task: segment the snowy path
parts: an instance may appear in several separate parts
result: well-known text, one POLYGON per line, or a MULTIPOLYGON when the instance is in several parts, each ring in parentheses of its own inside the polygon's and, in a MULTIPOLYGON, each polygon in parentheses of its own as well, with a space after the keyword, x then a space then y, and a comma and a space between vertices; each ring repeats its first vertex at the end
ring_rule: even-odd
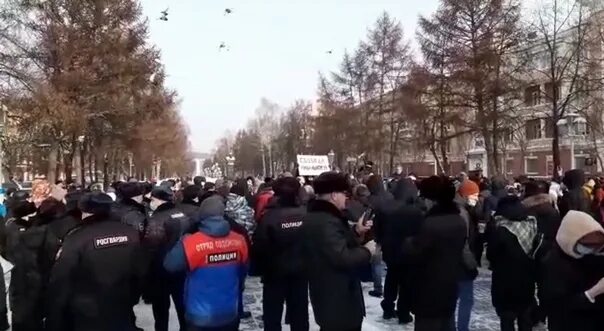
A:
MULTIPOLYGON (((491 303, 490 290, 490 272, 482 272, 475 284, 475 305, 473 311, 471 327, 471 331, 492 331, 499 330, 499 320, 495 313, 491 303)), ((367 315, 363 325, 363 330, 370 331, 388 331, 392 330, 405 331, 413 331, 412 324, 404 327, 398 324, 396 320, 386 321, 382 319, 382 311, 379 304, 381 300, 367 295, 367 292, 373 287, 369 282, 363 285, 365 296, 365 300, 367 315)), ((254 277, 247 280, 244 298, 246 310, 252 311, 252 318, 242 321, 240 330, 245 331, 249 331, 262 330, 262 306, 261 302, 262 292, 262 287, 258 278, 254 277)), ((138 326, 143 328, 149 331, 153 331, 153 319, 150 306, 142 305, 137 306, 138 326)), ((170 323, 170 330, 178 330, 178 323, 176 319, 175 313, 172 309, 170 323)), ((311 314, 311 330, 314 331, 320 330, 314 322, 312 315, 312 310, 309 306, 309 311, 311 314)), ((288 326, 284 326, 283 330, 289 330, 288 326)), ((542 329, 535 329, 535 331, 539 331, 542 329)))
MULTIPOLYGON (((491 303, 490 290, 490 273, 487 271, 483 271, 475 283, 475 303, 472 316, 471 331, 494 331, 499 330, 499 321, 495 313, 491 303)), ((413 331, 413 325, 403 326, 399 325, 396 320, 386 321, 382 319, 382 311, 379 304, 381 300, 370 296, 366 293, 373 287, 370 283, 363 284, 367 314, 363 324, 363 330, 370 331, 389 331, 393 330, 404 331, 413 331)), ((253 331, 262 330, 262 286, 257 277, 249 277, 246 283, 246 289, 244 295, 244 301, 246 310, 252 312, 252 318, 246 320, 242 320, 240 330, 245 331, 253 331)), ((153 331, 153 317, 150 305, 140 304, 135 307, 135 311, 137 316, 137 325, 147 331, 153 331)), ((178 330, 178 321, 173 307, 170 312, 170 330, 174 331, 178 330)), ((319 331, 318 327, 314 322, 312 315, 312 310, 309 306, 309 310, 311 317, 311 331, 319 331)), ((5 276, 7 284, 10 280, 9 272, 5 276)), ((545 329, 537 328, 533 331, 542 331, 545 329)), ((288 326, 284 326, 283 330, 289 330, 288 326)))

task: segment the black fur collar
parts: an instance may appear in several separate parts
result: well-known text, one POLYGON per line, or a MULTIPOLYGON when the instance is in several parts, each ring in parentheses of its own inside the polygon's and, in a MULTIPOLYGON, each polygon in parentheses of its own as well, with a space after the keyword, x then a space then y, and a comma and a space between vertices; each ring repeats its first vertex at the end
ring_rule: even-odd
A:
POLYGON ((324 200, 317 199, 317 200, 310 201, 308 207, 308 212, 325 212, 334 216, 341 219, 345 219, 343 212, 339 210, 336 206, 329 202, 324 200))

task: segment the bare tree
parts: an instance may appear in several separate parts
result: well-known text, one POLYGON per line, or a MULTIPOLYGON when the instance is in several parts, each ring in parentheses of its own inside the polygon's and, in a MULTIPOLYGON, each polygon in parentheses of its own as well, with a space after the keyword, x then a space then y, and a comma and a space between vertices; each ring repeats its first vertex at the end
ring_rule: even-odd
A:
POLYGON ((558 124, 569 112, 578 111, 577 107, 581 108, 579 101, 581 95, 587 87, 581 81, 587 62, 587 48, 589 33, 589 28, 587 22, 588 10, 583 1, 575 0, 553 0, 542 4, 538 10, 532 27, 535 39, 530 42, 533 46, 526 49, 534 59, 542 59, 541 64, 536 60, 530 71, 534 81, 546 81, 545 99, 548 104, 547 119, 551 122, 553 132, 552 147, 554 169, 558 169, 561 163, 560 158, 560 134, 558 124))

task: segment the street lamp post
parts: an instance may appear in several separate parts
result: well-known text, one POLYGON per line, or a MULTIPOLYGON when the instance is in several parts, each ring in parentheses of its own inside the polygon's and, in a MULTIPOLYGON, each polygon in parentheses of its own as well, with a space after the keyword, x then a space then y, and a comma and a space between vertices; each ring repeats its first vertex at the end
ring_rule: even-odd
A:
POLYGON ((78 165, 80 169, 79 170, 80 182, 83 188, 84 187, 86 186, 85 169, 84 143, 85 137, 85 136, 82 135, 77 138, 78 144, 78 154, 79 160, 78 165))
POLYGON ((227 178, 230 176, 232 176, 234 172, 234 166, 236 158, 231 154, 227 155, 229 156, 226 156, 227 165, 226 174, 227 178))
POLYGON ((575 151, 575 138, 579 135, 576 131, 576 127, 577 118, 579 118, 579 114, 575 113, 570 113, 565 116, 565 118, 557 123, 558 126, 565 126, 565 134, 568 138, 570 143, 570 159, 571 170, 576 168, 575 151))
POLYGON ((332 170, 334 169, 335 153, 332 148, 332 150, 326 155, 328 156, 328 160, 331 171, 332 170))

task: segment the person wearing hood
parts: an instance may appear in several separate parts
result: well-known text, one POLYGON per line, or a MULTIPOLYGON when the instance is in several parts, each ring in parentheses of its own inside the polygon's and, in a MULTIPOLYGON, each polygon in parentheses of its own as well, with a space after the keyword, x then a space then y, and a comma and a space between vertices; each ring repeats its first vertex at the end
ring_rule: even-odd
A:
POLYGON ((130 227, 119 222, 114 222, 110 214, 113 200, 103 192, 93 192, 83 195, 79 202, 79 208, 82 213, 81 225, 67 236, 53 266, 48 287, 46 311, 45 330, 54 331, 99 330, 132 330, 134 326, 131 319, 132 306, 142 278, 144 270, 141 257, 142 253, 138 232, 130 227))
POLYGON ((524 184, 524 198, 522 201, 522 205, 526 208, 529 215, 536 218, 538 225, 539 233, 543 234, 543 242, 542 246, 544 251, 548 251, 552 244, 554 243, 556 234, 560 226, 561 220, 560 214, 555 207, 556 203, 549 194, 549 187, 547 183, 543 181, 530 181, 524 184))
POLYGON ((501 176, 496 176, 491 179, 491 194, 485 199, 484 204, 484 216, 486 224, 489 224, 494 214, 497 209, 497 204, 499 200, 508 195, 507 186, 507 182, 505 178, 501 176))
POLYGON ((192 220, 197 219, 197 214, 199 210, 199 197, 202 192, 202 187, 195 185, 189 185, 183 189, 182 194, 183 198, 182 202, 178 205, 181 210, 192 220))
POLYGON ((243 180, 238 180, 231 188, 226 198, 226 202, 225 215, 231 218, 239 224, 245 227, 248 232, 248 234, 251 238, 256 226, 256 222, 254 218, 254 210, 249 206, 245 197, 247 189, 247 183, 243 180))
POLYGON ((156 331, 167 331, 169 320, 170 296, 174 302, 181 329, 184 329, 186 324, 183 304, 184 300, 183 295, 185 276, 184 272, 179 274, 167 273, 163 266, 163 262, 166 254, 178 241, 184 234, 190 232, 192 227, 192 222, 173 202, 174 197, 171 188, 160 186, 152 190, 150 208, 154 211, 149 220, 143 241, 149 252, 151 259, 149 274, 150 278, 146 295, 151 300, 156 331))
POLYGON ((186 272, 186 283, 184 300, 186 322, 189 330, 211 330, 234 331, 239 329, 239 313, 242 306, 240 291, 247 272, 248 254, 248 249, 245 238, 230 229, 229 222, 224 219, 225 206, 218 198, 210 198, 201 203, 197 224, 197 232, 184 236, 166 255, 163 264, 166 270, 173 273, 178 273, 186 272))
POLYGON ((461 183, 458 189, 456 199, 460 213, 465 222, 467 235, 463 253, 464 257, 463 272, 459 284, 459 292, 457 326, 457 331, 468 331, 470 322, 472 309, 474 304, 474 281, 478 274, 479 259, 481 259, 483 242, 477 243, 479 216, 478 206, 480 189, 477 183, 468 179, 461 183))
MULTIPOLYGON (((2 255, 5 259, 13 264, 9 289, 9 299, 12 316, 12 330, 19 331, 33 331, 42 330, 43 318, 42 283, 38 280, 40 275, 37 265, 37 253, 28 247, 23 235, 32 225, 31 221, 37 210, 34 203, 24 200, 14 201, 12 208, 12 216, 6 222, 6 235, 5 244, 2 248, 2 255)), ((0 330, 8 330, 8 321, 1 320, 0 325, 0 330)))
POLYGON ((418 189, 411 179, 405 178, 397 181, 393 191, 395 202, 388 211, 390 221, 385 226, 382 246, 383 258, 387 267, 384 290, 384 298, 381 304, 383 311, 383 318, 387 320, 398 316, 400 325, 412 322, 414 318, 410 315, 411 307, 411 302, 409 282, 409 271, 412 266, 404 257, 403 250, 403 244, 407 238, 414 236, 418 233, 424 217, 418 202, 418 189))
POLYGON ((532 331, 533 322, 531 318, 531 312, 534 302, 536 275, 536 263, 534 258, 540 243, 540 235, 538 229, 538 223, 535 217, 529 215, 528 211, 522 204, 521 200, 515 196, 509 196, 500 200, 493 220, 495 227, 489 238, 487 249, 487 255, 492 271, 492 285, 491 289, 492 301, 500 320, 501 331, 515 331, 517 322, 518 331, 532 331))
POLYGON ((273 186, 276 195, 271 204, 275 204, 268 208, 254 234, 253 241, 254 253, 263 283, 263 311, 264 331, 280 331, 284 302, 286 305, 289 318, 290 330, 295 331, 308 331, 309 327, 308 306, 308 279, 304 276, 303 257, 300 251, 302 246, 300 229, 303 224, 303 219, 306 214, 306 208, 300 204, 299 194, 301 187, 297 179, 293 177, 283 177, 276 180, 273 186))
POLYGON ((372 215, 367 215, 373 219, 373 227, 370 236, 373 235, 377 244, 376 252, 371 261, 373 282, 374 283, 373 290, 369 291, 369 295, 380 298, 383 294, 383 287, 384 269, 381 246, 385 233, 384 229, 390 221, 387 209, 394 201, 392 194, 386 190, 381 176, 376 175, 372 175, 367 179, 366 184, 370 192, 370 196, 368 198, 368 202, 372 215))
POLYGON ((130 226, 136 230, 141 238, 143 238, 147 224, 147 219, 143 203, 144 193, 144 189, 138 182, 128 182, 119 185, 118 190, 120 200, 116 203, 115 212, 117 218, 123 223, 130 226))
POLYGON ((302 222, 302 236, 304 264, 309 283, 310 298, 316 322, 323 331, 360 331, 365 313, 364 299, 360 280, 356 271, 362 266, 368 264, 375 249, 375 243, 371 241, 363 246, 361 239, 370 228, 370 224, 363 224, 364 218, 359 219, 352 230, 349 224, 348 219, 343 212, 346 206, 347 195, 350 191, 350 185, 348 179, 342 174, 334 172, 326 172, 314 179, 314 188, 318 198, 309 204, 307 213, 302 222))
POLYGON ((544 262, 543 298, 548 315, 548 327, 550 331, 600 331, 604 329, 604 228, 588 214, 580 211, 570 210, 563 219, 560 227, 556 236, 556 243, 546 256, 544 262))
POLYGON ((406 241, 404 248, 405 255, 412 264, 411 273, 412 312, 415 316, 415 331, 438 331, 455 329, 454 322, 454 315, 458 294, 458 285, 463 273, 463 253, 467 235, 467 226, 455 201, 455 187, 452 181, 444 177, 433 176, 422 181, 420 191, 430 208, 417 234, 406 241))
POLYGON ((585 183, 585 176, 583 170, 579 169, 568 170, 564 175, 563 182, 566 188, 562 196, 558 202, 559 211, 562 218, 571 210, 581 211, 587 213, 591 213, 591 202, 583 187, 585 183))
POLYGON ((261 184, 255 196, 252 200, 252 208, 254 209, 254 213, 255 221, 258 222, 260 221, 268 205, 274 194, 272 187, 273 182, 272 178, 269 177, 265 179, 264 184, 261 184))
POLYGON ((549 193, 549 185, 544 181, 530 181, 526 183, 524 188, 525 196, 522 202, 523 206, 527 209, 528 215, 535 217, 537 221, 538 231, 542 238, 541 246, 535 257, 537 268, 537 295, 540 303, 534 302, 535 308, 533 314, 534 323, 545 322, 546 316, 543 308, 541 267, 543 255, 549 251, 555 242, 555 237, 561 222, 561 217, 556 207, 556 202, 549 193))

